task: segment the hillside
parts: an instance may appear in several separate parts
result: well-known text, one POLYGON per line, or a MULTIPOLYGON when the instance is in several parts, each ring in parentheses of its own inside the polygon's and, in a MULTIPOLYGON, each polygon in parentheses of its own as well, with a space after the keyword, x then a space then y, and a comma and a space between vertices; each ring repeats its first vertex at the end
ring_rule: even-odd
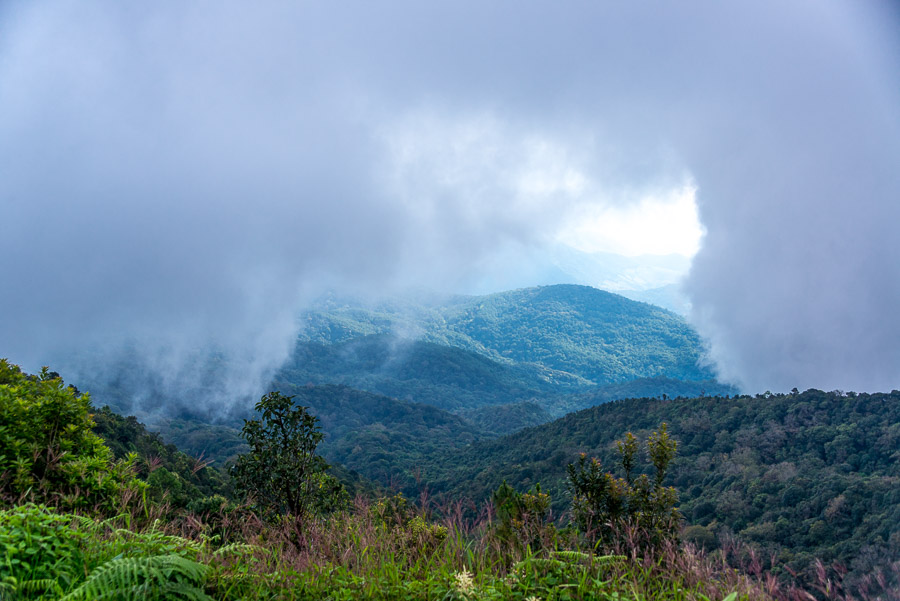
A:
POLYGON ((299 384, 339 384, 396 398, 428 404, 450 411, 456 411, 510 403, 550 394, 555 389, 526 371, 470 351, 429 342, 395 338, 386 334, 367 336, 334 344, 299 342, 291 357, 275 376, 277 381, 299 384))
MULTIPOLYGON (((295 396, 295 403, 307 407, 319 420, 319 426, 325 437, 318 450, 331 463, 336 463, 387 486, 396 486, 409 490, 414 486, 418 467, 425 457, 435 457, 490 437, 489 432, 460 417, 431 406, 394 399, 384 396, 335 385, 309 386, 277 381, 272 386, 284 394, 295 396)), ((165 419, 155 424, 164 438, 187 452, 221 462, 244 450, 239 434, 241 423, 234 421, 225 424, 209 425, 187 416, 175 419, 165 419)))
POLYGON ((504 438, 477 443, 461 451, 436 458, 422 469, 435 494, 483 500, 504 480, 522 491, 538 482, 552 495, 557 510, 564 510, 568 498, 564 490, 565 466, 583 452, 599 457, 610 470, 615 464, 615 442, 628 430, 641 437, 664 421, 680 446, 669 482, 679 490, 682 511, 689 525, 688 536, 702 544, 716 546, 716 538, 731 533, 766 550, 794 569, 806 569, 815 557, 842 563, 856 578, 900 558, 900 393, 846 395, 810 390, 801 394, 728 397, 708 397, 670 401, 643 399, 616 401, 574 413, 551 423, 521 431, 504 438))
POLYGON ((321 303, 319 308, 304 315, 302 341, 334 344, 373 334, 392 334, 472 351, 498 362, 515 365, 530 371, 544 382, 571 388, 627 381, 638 378, 662 376, 682 380, 707 380, 713 377, 711 372, 698 364, 702 352, 699 337, 681 317, 657 307, 585 286, 556 285, 517 290, 480 297, 459 297, 438 303, 391 301, 371 306, 331 298, 321 303))

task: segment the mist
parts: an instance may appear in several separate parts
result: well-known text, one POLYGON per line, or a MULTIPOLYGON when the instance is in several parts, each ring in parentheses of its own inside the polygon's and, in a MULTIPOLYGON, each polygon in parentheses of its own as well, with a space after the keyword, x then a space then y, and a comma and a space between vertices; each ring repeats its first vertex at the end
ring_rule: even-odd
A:
POLYGON ((900 115, 897 14, 888 2, 861 6, 831 2, 664 5, 574 4, 565 11, 550 3, 330 4, 157 3, 145 5, 10 2, 0 10, 0 250, 6 261, 0 299, 0 354, 32 371, 46 364, 75 381, 128 361, 173 396, 218 403, 258 395, 294 345, 301 308, 330 289, 371 297, 414 287, 452 293, 488 276, 493 256, 520 248, 524 257, 554 243, 567 216, 592 205, 621 205, 694 185, 706 235, 685 285, 699 330, 722 377, 752 389, 810 387, 873 390, 898 386, 900 358, 900 250, 889 231, 898 218, 900 115), (213 360, 220 378, 198 387, 195 374, 213 360))

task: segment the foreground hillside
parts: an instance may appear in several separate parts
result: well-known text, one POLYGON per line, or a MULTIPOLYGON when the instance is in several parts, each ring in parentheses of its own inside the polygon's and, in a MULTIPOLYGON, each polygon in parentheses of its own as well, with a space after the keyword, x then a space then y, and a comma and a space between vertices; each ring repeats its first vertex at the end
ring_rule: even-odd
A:
POLYGON ((884 394, 846 394, 810 390, 804 393, 734 397, 709 397, 664 401, 656 399, 621 400, 587 409, 542 426, 527 429, 501 439, 477 443, 457 453, 436 459, 423 469, 433 493, 483 500, 501 480, 523 489, 540 482, 563 510, 565 467, 581 451, 599 457, 610 467, 615 461, 615 441, 626 430, 641 436, 662 422, 668 423, 671 435, 679 441, 678 456, 671 473, 672 481, 680 493, 680 508, 689 525, 688 536, 704 546, 715 547, 730 534, 772 553, 795 569, 808 568, 814 558, 842 563, 856 578, 900 559, 900 391, 884 394))

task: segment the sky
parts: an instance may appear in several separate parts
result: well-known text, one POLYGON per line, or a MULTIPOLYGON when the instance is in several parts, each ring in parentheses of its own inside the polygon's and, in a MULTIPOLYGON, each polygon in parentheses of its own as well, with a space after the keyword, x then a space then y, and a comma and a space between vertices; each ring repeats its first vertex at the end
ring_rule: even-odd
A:
POLYGON ((895 3, 826 0, 706 2, 286 2, 10 2, 0 3, 0 246, 5 268, 0 295, 0 354, 31 370, 48 363, 64 373, 100 368, 104 358, 131 353, 158 379, 176 389, 194 374, 197 360, 213 348, 227 365, 217 395, 255 394, 292 347, 300 308, 327 289, 382 295, 411 286, 456 292, 500 255, 529 257, 561 242, 587 252, 687 254, 694 258, 684 284, 696 326, 721 377, 749 389, 889 390, 900 386, 900 246, 895 239, 900 210, 900 17, 895 3))

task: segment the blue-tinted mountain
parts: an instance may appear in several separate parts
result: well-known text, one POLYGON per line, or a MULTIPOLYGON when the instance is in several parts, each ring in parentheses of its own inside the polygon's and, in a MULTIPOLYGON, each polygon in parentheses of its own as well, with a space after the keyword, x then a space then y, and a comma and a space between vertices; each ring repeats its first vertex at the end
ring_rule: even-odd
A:
POLYGON ((305 329, 300 338, 306 342, 338 343, 373 334, 392 334, 472 351, 500 363, 517 366, 544 382, 559 387, 578 388, 659 376, 682 380, 699 381, 713 378, 712 372, 701 364, 702 348, 699 337, 683 318, 663 309, 586 286, 557 285, 518 290, 478 297, 458 297, 439 303, 417 303, 406 301, 392 301, 370 306, 332 299, 304 316, 305 329))

